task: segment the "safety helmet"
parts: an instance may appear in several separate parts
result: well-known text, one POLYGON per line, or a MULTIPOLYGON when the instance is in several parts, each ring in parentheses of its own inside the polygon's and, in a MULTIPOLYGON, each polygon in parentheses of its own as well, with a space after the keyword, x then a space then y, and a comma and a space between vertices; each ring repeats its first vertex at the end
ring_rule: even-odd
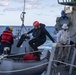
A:
POLYGON ((9 26, 10 30, 13 31, 13 27, 11 26, 9 26))
POLYGON ((10 30, 9 26, 8 26, 4 29, 6 30, 10 30))
POLYGON ((61 15, 65 14, 65 11, 63 9, 61 12, 61 15))
POLYGON ((33 24, 34 27, 39 27, 40 23, 38 21, 34 21, 33 24))

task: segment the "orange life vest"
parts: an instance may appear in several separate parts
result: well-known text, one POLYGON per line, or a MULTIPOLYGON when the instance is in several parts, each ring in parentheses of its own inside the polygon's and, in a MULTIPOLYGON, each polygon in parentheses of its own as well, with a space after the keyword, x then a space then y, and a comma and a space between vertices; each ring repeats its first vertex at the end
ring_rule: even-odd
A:
POLYGON ((1 42, 5 42, 11 44, 11 40, 13 39, 13 35, 11 31, 7 30, 3 31, 1 39, 2 39, 1 42))

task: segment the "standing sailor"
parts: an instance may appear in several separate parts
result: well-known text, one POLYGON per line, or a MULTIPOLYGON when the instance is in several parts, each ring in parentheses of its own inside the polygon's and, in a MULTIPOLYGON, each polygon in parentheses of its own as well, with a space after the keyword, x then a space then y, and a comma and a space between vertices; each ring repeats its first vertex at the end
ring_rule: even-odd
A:
MULTIPOLYGON (((70 44, 70 34, 69 33, 67 24, 63 24, 62 28, 63 29, 59 31, 57 35, 57 43, 60 45, 66 45, 70 44)), ((56 59, 63 61, 64 61, 68 51, 67 47, 62 47, 64 48, 60 47, 58 55, 58 58, 56 59)))
MULTIPOLYGON (((37 51, 39 46, 45 43, 46 40, 46 36, 48 36, 52 42, 55 42, 53 38, 52 37, 45 28, 45 25, 41 23, 40 23, 37 21, 36 20, 33 24, 34 28, 28 32, 26 33, 28 34, 32 33, 33 37, 29 42, 29 45, 34 49, 32 50, 37 51)), ((37 55, 35 56, 39 57, 39 54, 38 52, 34 54, 37 55)), ((39 58, 39 59, 40 59, 41 58, 39 58)))

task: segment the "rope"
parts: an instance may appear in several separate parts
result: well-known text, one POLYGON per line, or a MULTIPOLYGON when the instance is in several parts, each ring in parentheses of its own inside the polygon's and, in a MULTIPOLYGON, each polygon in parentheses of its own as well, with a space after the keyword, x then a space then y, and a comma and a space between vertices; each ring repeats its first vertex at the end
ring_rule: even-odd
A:
POLYGON ((66 65, 74 67, 76 67, 76 65, 70 64, 60 61, 56 60, 52 60, 55 62, 58 62, 63 64, 66 65))
MULTIPOLYGON (((50 60, 56 62, 57 62, 70 66, 76 67, 76 65, 66 63, 61 61, 55 60, 50 60)), ((75 45, 57 45, 57 47, 75 47, 75 45)))
POLYGON ((16 72, 24 71, 29 70, 35 68, 46 65, 49 63, 47 62, 43 64, 42 64, 32 67, 24 69, 17 70, 13 71, 0 71, 0 73, 5 73, 16 72))
MULTIPOLYGON (((28 70, 39 67, 45 65, 46 65, 50 62, 45 62, 47 63, 42 64, 32 67, 24 69, 12 71, 0 71, 0 73, 5 73, 16 72, 28 70)), ((61 61, 55 60, 50 60, 56 62, 57 62, 70 66, 76 67, 76 65, 69 64, 61 61)))
MULTIPOLYGON (((0 73, 19 72, 20 71, 30 70, 30 69, 36 68, 44 65, 47 65, 49 62, 47 62, 43 64, 41 64, 33 67, 30 67, 25 69, 15 70, 15 71, 0 71, 0 73)), ((70 66, 76 67, 76 65, 70 64, 61 61, 58 61, 58 60, 50 60, 50 61, 58 62, 70 66)), ((34 51, 34 52, 39 52, 39 51, 34 51)), ((73 45, 69 45, 69 46, 73 46, 73 45)), ((31 52, 28 52, 28 53, 31 53, 31 52)), ((67 45, 68 46, 68 45, 67 45)))
MULTIPOLYGON (((21 13, 20 18, 22 22, 22 25, 20 31, 18 32, 18 36, 20 34, 21 36, 21 32, 24 26, 24 20, 26 12, 25 11, 25 4, 26 0, 24 0, 23 12, 21 13)), ((27 31, 26 27, 25 30, 27 31)))
POLYGON ((1 60, 9 55, 5 55, 3 54, 1 55, 0 56, 0 60, 1 60))
POLYGON ((42 52, 44 50, 39 50, 41 51, 36 51, 24 53, 20 54, 11 55, 5 56, 7 57, 11 57, 15 56, 24 55, 26 54, 38 52, 42 52))
MULTIPOLYGON (((46 65, 50 62, 42 63, 42 64, 33 67, 29 67, 30 68, 20 69, 20 70, 15 70, 15 71, 0 71, 0 73, 20 72, 20 71, 26 71, 26 70, 30 70, 31 69, 46 65)), ((40 51, 28 52, 28 53, 26 53, 27 55, 28 53, 34 53, 34 52, 42 52, 43 50, 40 50, 40 51)), ((14 55, 10 55, 10 56, 14 56, 14 55)), ((45 51, 45 50, 44 50, 45 51)), ((6 56, 7 57, 7 56, 6 56)))
POLYGON ((57 47, 75 47, 75 45, 57 45, 57 47))

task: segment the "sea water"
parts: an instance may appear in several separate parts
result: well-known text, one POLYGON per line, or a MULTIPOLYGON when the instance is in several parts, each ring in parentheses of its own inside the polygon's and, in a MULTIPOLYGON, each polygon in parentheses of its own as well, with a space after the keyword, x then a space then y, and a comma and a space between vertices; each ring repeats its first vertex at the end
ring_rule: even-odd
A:
MULTIPOLYGON (((12 31, 13 35, 18 35, 18 33, 21 35, 25 33, 26 33, 34 27, 32 26, 23 26, 25 27, 17 26, 13 26, 13 33, 12 31)), ((45 26, 46 29, 49 33, 55 40, 56 37, 55 33, 54 35, 55 27, 54 26, 45 26)), ((47 36, 47 38, 46 42, 41 46, 52 47, 52 42, 47 36)), ((0 36, 2 33, 5 29, 7 25, 5 26, 0 26, 0 36)))
MULTIPOLYGON (((18 31, 20 34, 26 33, 34 27, 32 26, 23 26, 25 27, 17 26, 13 26, 13 35, 18 35, 18 31)), ((45 27, 52 37, 55 39, 55 34, 54 33, 55 29, 54 26, 47 26, 45 27)), ((47 37, 47 39, 45 43, 44 44, 44 45, 49 46, 53 45, 52 44, 51 40, 47 37)), ((0 36, 2 33, 5 29, 7 25, 5 26, 0 26, 0 36)))

